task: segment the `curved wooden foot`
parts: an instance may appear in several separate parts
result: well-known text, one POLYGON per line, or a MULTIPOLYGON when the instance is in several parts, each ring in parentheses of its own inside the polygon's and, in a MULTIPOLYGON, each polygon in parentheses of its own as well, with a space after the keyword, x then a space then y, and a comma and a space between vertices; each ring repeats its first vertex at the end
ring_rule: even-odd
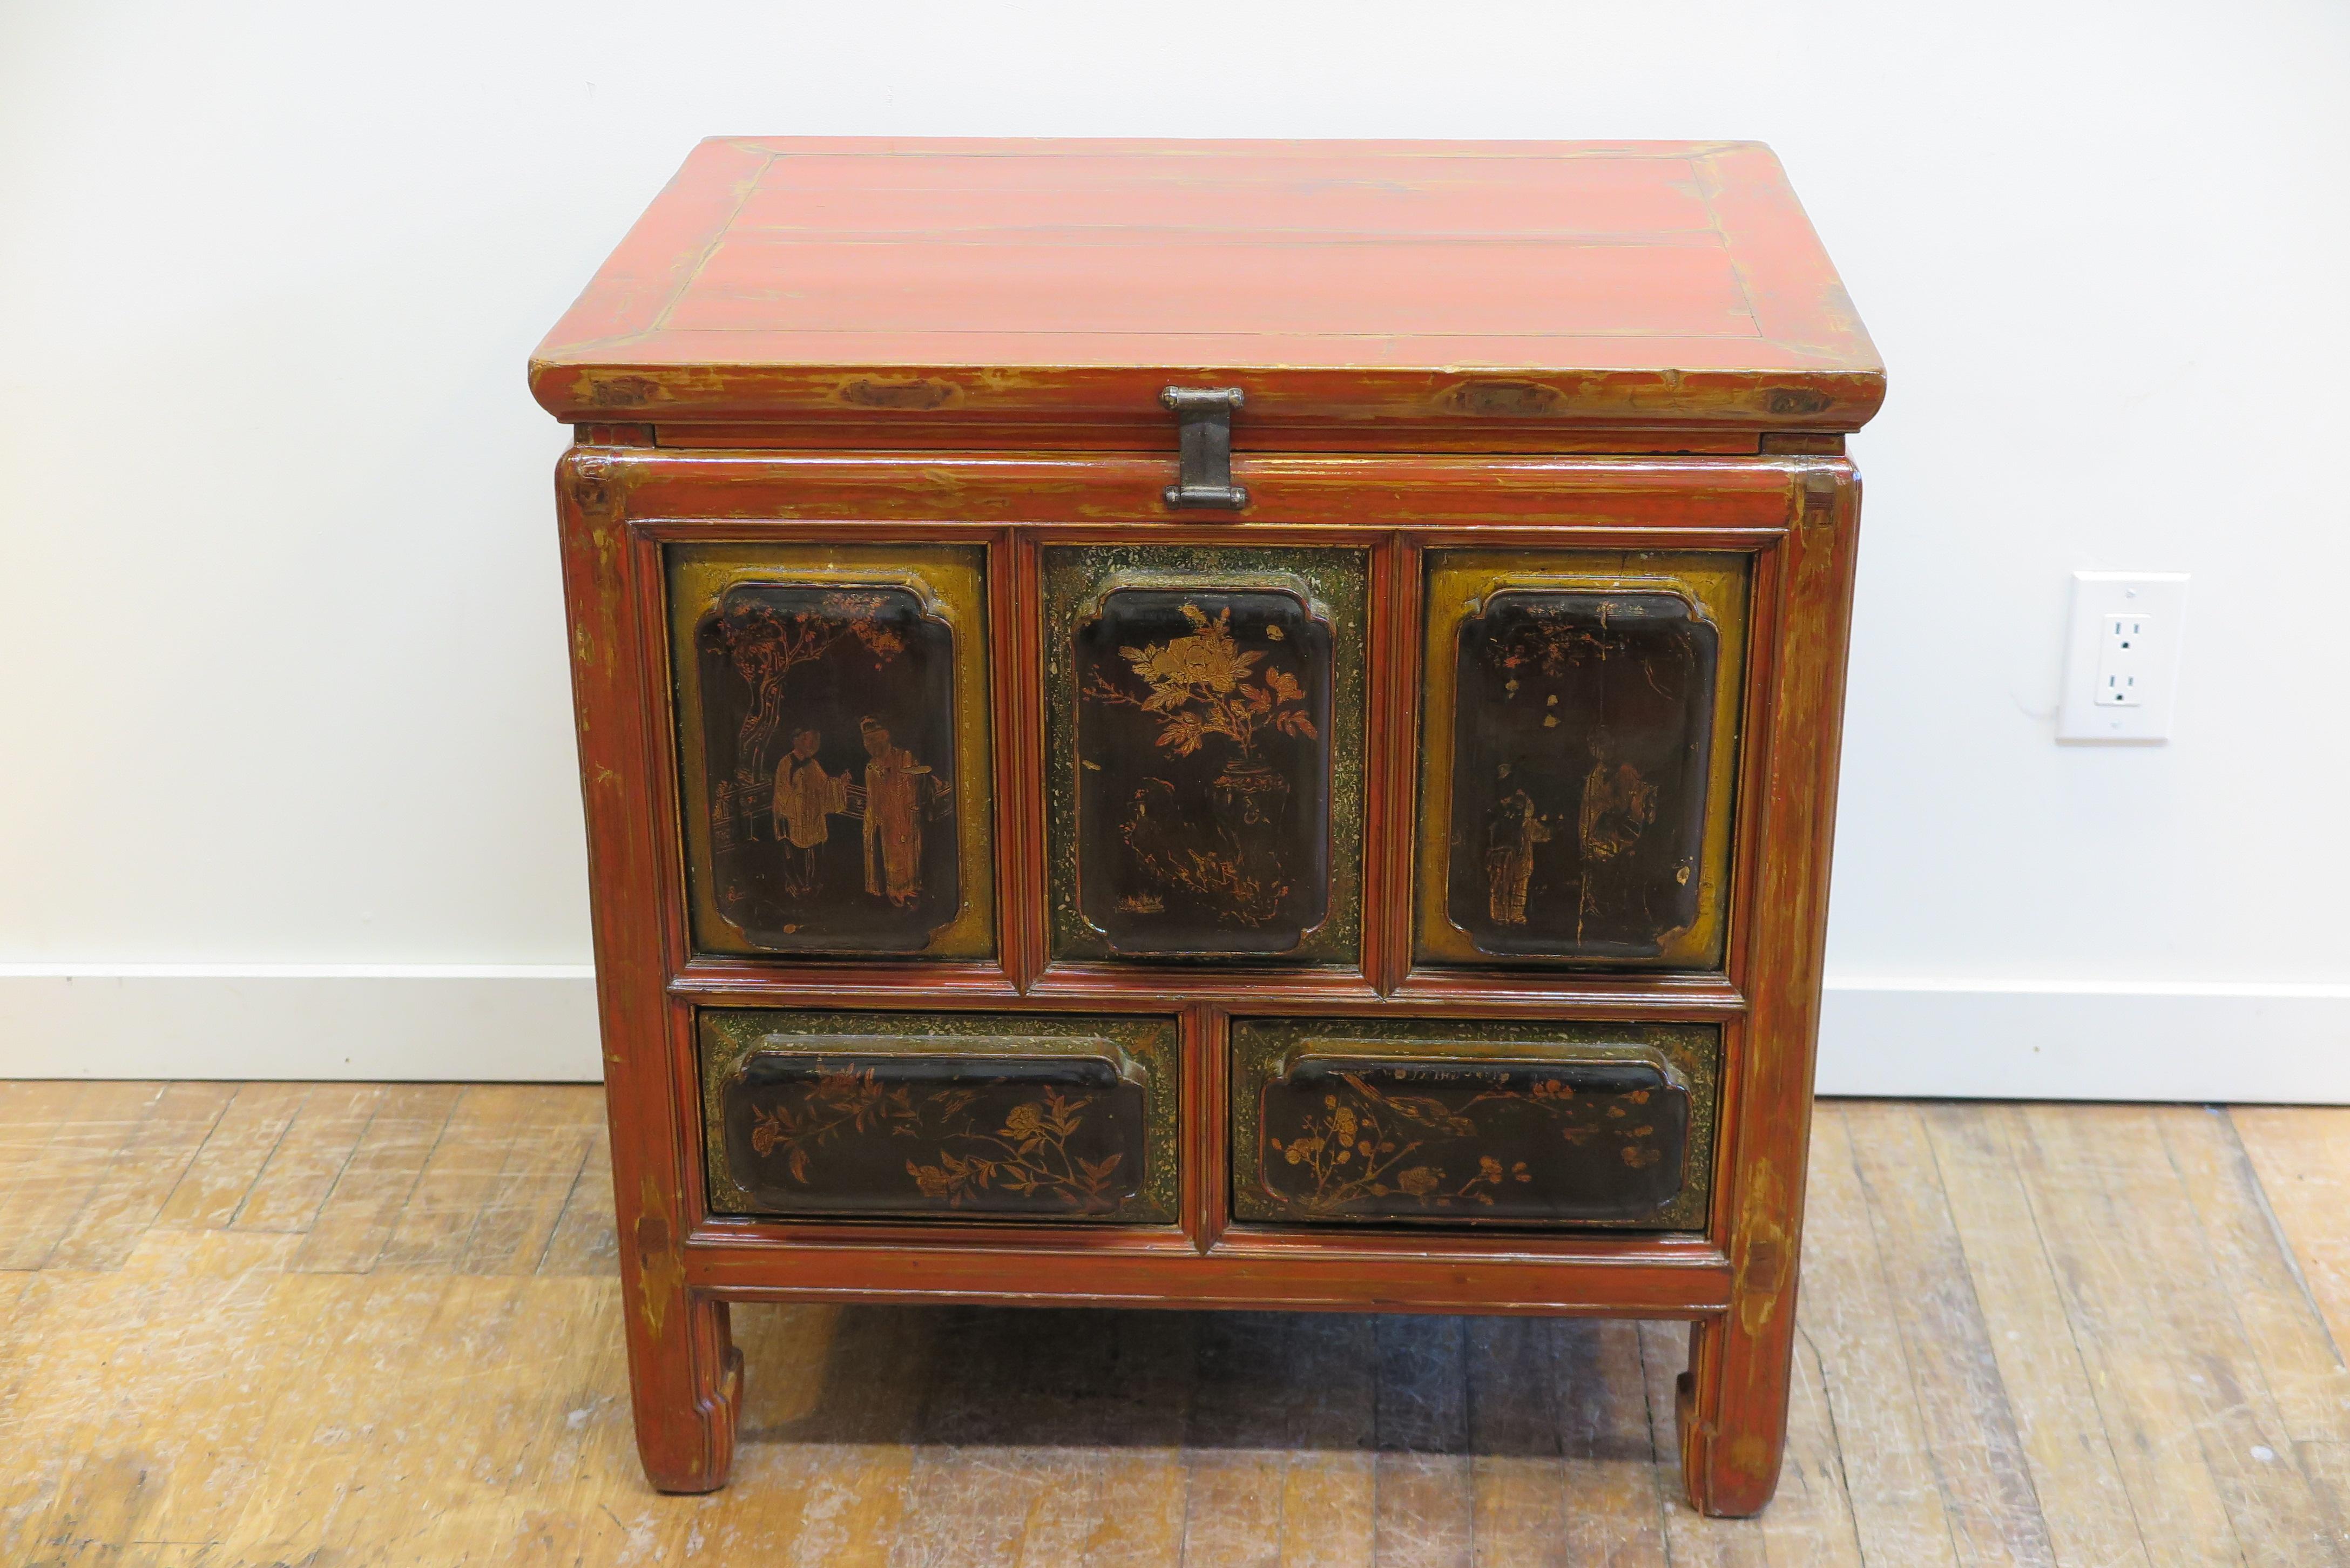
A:
MULTIPOLYGON (((1685 1491, 1692 1509, 1713 1517, 1748 1517, 1759 1512, 1774 1494, 1784 1453, 1793 1333, 1747 1333, 1735 1316, 1695 1324, 1692 1332, 1690 1369, 1678 1377, 1677 1419, 1685 1491)), ((1792 1313, 1792 1290, 1784 1304, 1792 1313)))
POLYGON ((628 1331, 632 1398, 639 1454, 650 1482, 663 1492, 697 1493, 715 1490, 726 1484, 733 1461, 742 1386, 742 1356, 732 1342, 728 1305, 724 1302, 681 1288, 633 1293, 628 1331))

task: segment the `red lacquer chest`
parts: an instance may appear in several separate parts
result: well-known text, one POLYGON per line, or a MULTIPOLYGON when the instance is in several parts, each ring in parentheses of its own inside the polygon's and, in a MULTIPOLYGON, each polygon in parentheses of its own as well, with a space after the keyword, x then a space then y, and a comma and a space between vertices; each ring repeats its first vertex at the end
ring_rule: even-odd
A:
POLYGON ((633 1384, 644 1463, 661 1488, 706 1490, 726 1479, 741 1379, 728 1303, 808 1299, 1601 1314, 1690 1321, 1679 1420, 1689 1495, 1709 1512, 1751 1513, 1774 1487, 1783 1432, 1857 483, 1843 448, 1883 393, 1878 360, 1770 151, 1754 144, 720 140, 700 146, 533 359, 534 394, 577 434, 557 474, 633 1384))

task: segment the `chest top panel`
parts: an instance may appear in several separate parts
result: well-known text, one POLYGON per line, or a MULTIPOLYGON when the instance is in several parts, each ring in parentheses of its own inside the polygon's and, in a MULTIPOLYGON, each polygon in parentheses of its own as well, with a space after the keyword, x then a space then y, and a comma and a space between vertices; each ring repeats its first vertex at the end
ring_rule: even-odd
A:
POLYGON ((1252 422, 1577 430, 1617 426, 1851 431, 1873 414, 1884 392, 1881 363, 1773 155, 1759 143, 1110 141, 715 139, 702 143, 538 349, 531 369, 537 400, 562 420, 838 421, 859 430, 951 421, 1017 441, 1024 424, 1162 425, 1158 391, 1170 380, 1244 387, 1252 422))

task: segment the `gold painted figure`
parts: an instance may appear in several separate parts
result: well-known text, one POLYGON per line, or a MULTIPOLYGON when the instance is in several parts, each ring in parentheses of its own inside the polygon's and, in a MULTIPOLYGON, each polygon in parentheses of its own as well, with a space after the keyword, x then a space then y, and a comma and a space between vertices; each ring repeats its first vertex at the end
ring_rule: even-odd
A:
POLYGON ((921 890, 922 817, 931 797, 939 792, 940 781, 909 752, 894 744, 888 728, 870 717, 860 723, 860 732, 869 759, 863 774, 865 891, 902 906, 914 904, 921 890))
POLYGON ((847 777, 829 775, 817 757, 822 737, 816 729, 804 727, 793 731, 791 750, 775 770, 773 793, 774 831, 784 846, 785 888, 794 897, 806 897, 816 886, 816 850, 829 840, 827 815, 848 810, 847 777))
POLYGON ((1612 740, 1603 733, 1593 741, 1594 765, 1585 779, 1576 835, 1584 855, 1594 861, 1607 861, 1630 850, 1656 816, 1658 789, 1629 763, 1618 761, 1612 740))
POLYGON ((1550 841, 1553 836, 1545 818, 1534 810, 1534 802, 1521 788, 1503 799, 1494 819, 1488 852, 1490 918, 1502 925, 1525 925, 1526 905, 1533 870, 1534 845, 1550 841))

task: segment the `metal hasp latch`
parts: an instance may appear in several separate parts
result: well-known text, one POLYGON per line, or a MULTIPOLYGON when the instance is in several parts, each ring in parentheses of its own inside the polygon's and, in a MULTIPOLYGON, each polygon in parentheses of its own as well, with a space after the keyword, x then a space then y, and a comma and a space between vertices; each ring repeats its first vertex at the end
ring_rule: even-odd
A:
POLYGON ((1231 418, 1245 400, 1241 388, 1167 388, 1162 390, 1160 400, 1180 419, 1179 483, 1164 489, 1164 504, 1172 509, 1202 508, 1240 510, 1249 503, 1246 490, 1231 483, 1231 418))

